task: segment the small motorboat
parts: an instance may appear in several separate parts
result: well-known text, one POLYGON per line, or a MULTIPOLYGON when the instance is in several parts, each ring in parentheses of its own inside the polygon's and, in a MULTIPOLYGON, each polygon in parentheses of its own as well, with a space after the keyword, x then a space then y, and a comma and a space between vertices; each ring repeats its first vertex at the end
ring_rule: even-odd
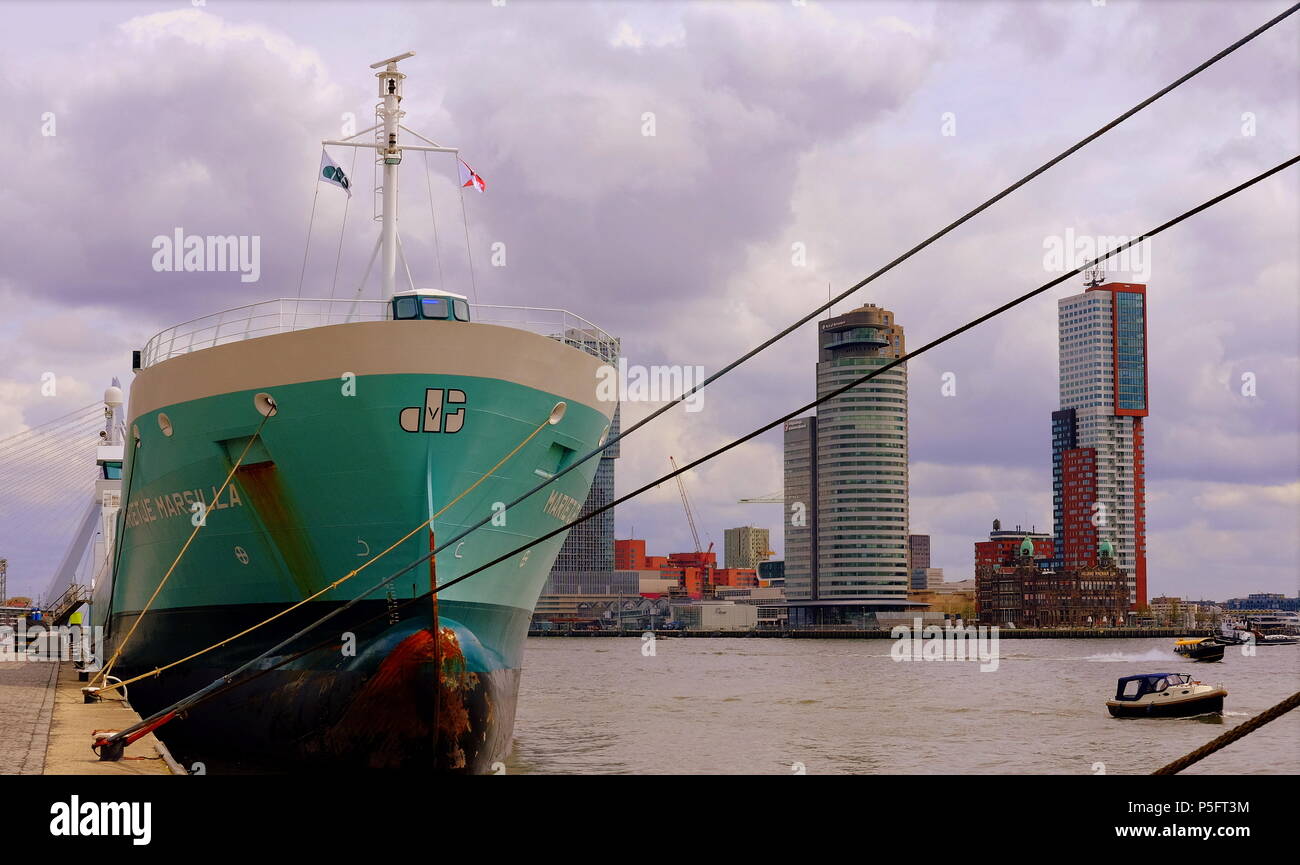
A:
POLYGON ((1183 717, 1222 712, 1227 690, 1219 686, 1210 686, 1194 680, 1191 675, 1178 673, 1158 673, 1123 677, 1118 680, 1115 697, 1105 704, 1113 717, 1183 717))
POLYGON ((1215 662, 1223 660, 1226 644, 1213 637, 1197 638, 1181 639, 1176 642, 1174 652, 1192 661, 1203 662, 1215 662))

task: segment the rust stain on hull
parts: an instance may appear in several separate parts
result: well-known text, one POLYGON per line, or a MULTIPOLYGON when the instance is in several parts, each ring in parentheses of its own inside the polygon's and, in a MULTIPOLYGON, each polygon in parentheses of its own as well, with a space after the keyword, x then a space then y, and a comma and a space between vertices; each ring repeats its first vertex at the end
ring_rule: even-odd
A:
POLYGON ((323 572, 319 560, 300 527, 303 523, 293 508, 274 462, 267 461, 239 466, 236 476, 251 506, 258 516, 287 567, 288 574, 303 597, 309 596, 316 590, 309 576, 323 572))
MULTIPOLYGON (((480 739, 486 738, 486 730, 475 731, 470 703, 484 691, 478 674, 465 670, 465 659, 454 629, 442 627, 436 645, 430 628, 419 630, 400 641, 356 695, 338 721, 323 736, 324 752, 367 754, 367 768, 382 769, 412 768, 412 761, 423 762, 432 757, 435 768, 457 770, 470 768, 466 748, 476 751, 480 739)), ((491 723, 490 703, 481 724, 491 723)))

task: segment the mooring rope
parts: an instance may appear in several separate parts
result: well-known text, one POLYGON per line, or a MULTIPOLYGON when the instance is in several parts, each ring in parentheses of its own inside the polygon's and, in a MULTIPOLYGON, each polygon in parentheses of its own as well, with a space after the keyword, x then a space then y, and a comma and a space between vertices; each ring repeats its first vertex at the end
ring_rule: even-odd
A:
POLYGON ((1227 746, 1294 709, 1300 705, 1300 691, 1262 713, 1239 725, 1201 747, 1157 770, 1152 775, 1170 775, 1178 773, 1215 752, 1227 746))
MULTIPOLYGON (((109 661, 96 677, 99 682, 106 682, 108 675, 141 622, 164 587, 167 583, 202 527, 206 526, 206 512, 204 518, 197 522, 186 541, 144 607, 137 615, 131 627, 109 661)), ((266 423, 276 413, 273 407, 264 415, 256 430, 244 447, 238 458, 232 466, 219 490, 213 495, 213 503, 217 502, 225 491, 254 443, 260 435, 266 423)), ((124 682, 103 690, 121 687, 124 682)), ((132 476, 136 472, 133 463, 132 476)))
MULTIPOLYGON (((540 425, 475 481, 422 523, 363 564, 313 594, 261 621, 231 636, 198 651, 172 662, 114 685, 110 685, 96 690, 97 695, 144 679, 155 677, 164 671, 221 647, 280 618, 338 587, 393 551, 419 532, 426 528, 490 477, 551 423, 549 416, 540 425)), ((115 660, 122 650, 120 646, 113 659, 115 660)))

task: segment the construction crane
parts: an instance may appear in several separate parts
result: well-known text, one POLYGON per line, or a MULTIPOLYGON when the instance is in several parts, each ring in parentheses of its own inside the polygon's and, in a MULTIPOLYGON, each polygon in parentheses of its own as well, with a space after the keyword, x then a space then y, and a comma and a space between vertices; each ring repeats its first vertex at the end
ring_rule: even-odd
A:
MULTIPOLYGON (((689 501, 682 478, 682 474, 677 474, 676 479, 684 508, 694 543, 694 548, 696 553, 702 552, 700 541, 689 501)), ((674 471, 678 471, 678 466, 674 459, 670 454, 669 461, 674 471)), ((712 542, 709 547, 712 548, 712 542)))
POLYGON ((771 503, 784 504, 784 495, 783 491, 777 491, 766 495, 739 499, 738 503, 771 503))

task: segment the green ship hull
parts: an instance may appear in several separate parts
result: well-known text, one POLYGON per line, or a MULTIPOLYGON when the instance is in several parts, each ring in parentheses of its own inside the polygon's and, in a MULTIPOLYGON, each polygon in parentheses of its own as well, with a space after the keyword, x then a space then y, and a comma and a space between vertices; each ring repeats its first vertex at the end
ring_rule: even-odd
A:
POLYGON ((130 701, 145 716, 209 684, 347 601, 363 600, 263 662, 228 690, 159 729, 160 736, 186 759, 209 759, 252 767, 487 771, 509 753, 526 626, 565 534, 555 536, 430 598, 430 581, 447 582, 563 525, 578 514, 598 463, 590 460, 509 511, 503 506, 591 449, 607 434, 612 408, 594 399, 597 359, 555 339, 493 325, 392 321, 335 325, 217 346, 166 360, 141 372, 132 390, 117 560, 106 619, 109 657, 121 651, 112 674, 125 679, 150 672, 266 621, 356 570, 360 572, 294 611, 199 657, 129 685, 130 701), (489 515, 494 520, 375 593, 366 590, 489 515), (398 542, 433 516, 431 525, 398 542), (562 417, 547 423, 562 402, 562 417))

